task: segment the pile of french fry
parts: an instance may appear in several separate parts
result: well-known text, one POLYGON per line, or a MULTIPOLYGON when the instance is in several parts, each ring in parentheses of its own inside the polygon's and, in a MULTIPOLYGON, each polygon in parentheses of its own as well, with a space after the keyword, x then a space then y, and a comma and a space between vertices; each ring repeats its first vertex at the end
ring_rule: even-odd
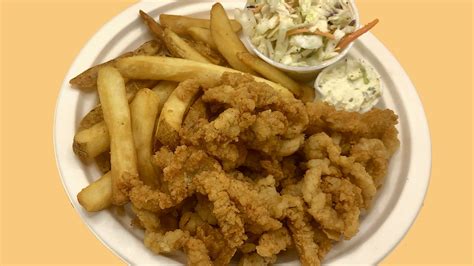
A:
POLYGON ((135 50, 124 54, 112 60, 88 69, 70 81, 71 85, 83 90, 97 89, 99 95, 100 103, 83 118, 74 137, 73 150, 82 161, 94 160, 104 175, 78 193, 78 201, 88 211, 93 212, 102 210, 114 205, 121 206, 129 201, 128 193, 133 179, 138 179, 150 187, 156 187, 159 179, 159 174, 151 163, 151 159, 157 147, 164 145, 171 147, 176 146, 178 134, 188 109, 195 100, 199 92, 199 86, 193 90, 180 85, 187 80, 193 78, 203 83, 219 79, 224 72, 242 72, 254 75, 256 80, 267 83, 278 92, 288 97, 296 97, 306 101, 312 101, 314 97, 314 90, 289 78, 286 74, 249 53, 239 38, 241 27, 237 21, 229 19, 222 5, 218 3, 212 7, 210 19, 200 19, 175 15, 161 14, 159 23, 143 11, 138 12, 154 39, 143 44, 135 50))

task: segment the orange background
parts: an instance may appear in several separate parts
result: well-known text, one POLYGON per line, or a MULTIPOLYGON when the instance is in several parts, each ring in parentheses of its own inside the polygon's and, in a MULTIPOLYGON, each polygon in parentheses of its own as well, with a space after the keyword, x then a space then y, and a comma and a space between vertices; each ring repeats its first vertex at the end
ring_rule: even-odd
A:
MULTIPOLYGON (((107 21, 130 5, 133 1, 3 1, 1 5, 1 77, 1 128, 0 132, 1 168, 0 197, 1 201, 0 234, 1 239, 0 264, 118 264, 123 263, 95 238, 69 203, 56 168, 53 151, 52 133, 54 108, 60 85, 71 63, 87 40, 107 21)), ((372 31, 396 56, 410 76, 422 99, 429 122, 433 145, 433 164, 430 188, 422 211, 408 234, 394 251, 384 260, 383 264, 472 264, 472 255, 472 72, 472 23, 473 5, 471 1, 431 0, 357 0, 363 22, 378 17, 382 22, 372 31)))

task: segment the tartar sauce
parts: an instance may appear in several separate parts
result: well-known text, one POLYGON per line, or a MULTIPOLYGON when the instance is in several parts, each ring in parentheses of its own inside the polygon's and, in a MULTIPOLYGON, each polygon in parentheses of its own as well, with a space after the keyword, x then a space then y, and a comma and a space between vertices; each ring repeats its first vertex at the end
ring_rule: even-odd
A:
POLYGON ((336 107, 336 109, 341 110, 361 112, 365 112, 371 109, 378 101, 381 96, 381 87, 380 76, 374 68, 362 59, 347 58, 322 71, 318 77, 316 83, 317 89, 321 95, 322 100, 336 107))

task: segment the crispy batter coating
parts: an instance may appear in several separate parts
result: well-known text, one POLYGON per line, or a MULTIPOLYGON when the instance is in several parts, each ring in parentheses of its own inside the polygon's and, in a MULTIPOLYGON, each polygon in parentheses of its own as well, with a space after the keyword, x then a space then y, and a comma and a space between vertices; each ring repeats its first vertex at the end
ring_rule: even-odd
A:
POLYGON ((299 197, 295 199, 296 206, 289 208, 287 211, 288 226, 291 232, 292 239, 300 258, 301 263, 303 266, 310 265, 320 265, 320 260, 318 254, 319 250, 318 246, 314 240, 314 230, 307 215, 305 214, 302 201, 299 197))
POLYGON ((179 229, 173 231, 169 231, 165 233, 145 231, 145 236, 144 240, 145 246, 154 252, 158 254, 163 253, 169 253, 181 249, 188 239, 190 234, 186 232, 179 229))
POLYGON ((211 266, 213 265, 209 257, 208 252, 208 251, 205 245, 201 240, 194 238, 190 237, 185 243, 183 248, 185 253, 187 257, 187 264, 191 266, 211 266))
POLYGON ((276 262, 276 256, 274 256, 270 258, 265 258, 261 256, 255 252, 248 254, 244 254, 239 262, 238 266, 263 266, 270 265, 276 262))
MULTIPOLYGON (((398 118, 391 110, 374 109, 363 114, 338 110, 320 101, 305 103, 289 95, 284 96, 278 91, 246 74, 224 73, 220 80, 213 79, 206 84, 198 84, 203 91, 192 104, 184 118, 179 130, 173 132, 175 146, 161 147, 157 142, 153 162, 159 176, 159 186, 151 187, 143 183, 137 176, 126 183, 135 216, 132 224, 145 230, 145 245, 155 253, 167 253, 182 249, 186 252, 188 265, 230 265, 235 254, 240 257, 239 265, 268 265, 276 262, 277 255, 284 250, 295 248, 303 265, 318 265, 336 242, 351 238, 359 231, 359 217, 362 211, 368 210, 387 172, 389 161, 399 144, 396 126, 398 118)), ((193 80, 186 82, 191 90, 197 86, 193 80)), ((190 91, 183 91, 177 97, 184 99, 190 91)))
POLYGON ((225 239, 222 233, 218 229, 214 228, 208 224, 204 224, 197 228, 196 237, 202 241, 203 241, 206 247, 209 252, 209 254, 215 265, 228 265, 230 262, 236 251, 236 248, 230 247, 228 243, 225 239))
POLYGON ((302 133, 306 128, 309 121, 305 106, 302 102, 291 97, 285 97, 264 83, 254 81, 250 76, 232 73, 224 73, 221 80, 221 85, 213 88, 206 88, 202 98, 204 102, 223 105, 235 109, 239 110, 243 113, 250 113, 258 115, 255 121, 250 127, 249 130, 243 131, 240 137, 246 144, 250 148, 262 151, 270 155, 277 153, 278 156, 287 156, 297 151, 304 139, 302 133))
POLYGON ((369 175, 371 175, 374 180, 375 185, 378 187, 382 184, 383 178, 386 174, 388 166, 390 156, 389 152, 386 148, 382 141, 378 139, 371 139, 361 138, 358 143, 351 147, 350 153, 351 157, 353 157, 355 161, 363 165, 369 175))
POLYGON ((258 245, 256 248, 257 253, 261 256, 267 258, 271 258, 287 248, 287 247, 291 245, 292 241, 291 242, 291 237, 288 231, 285 227, 280 228, 280 229, 262 234, 259 240, 258 245))
POLYGON ((227 241, 230 247, 234 248, 242 244, 245 239, 246 239, 243 221, 239 211, 235 205, 231 200, 228 191, 230 184, 230 179, 223 172, 213 171, 204 171, 194 177, 193 182, 196 188, 197 192, 208 196, 209 200, 213 203, 213 211, 221 230, 227 241))
MULTIPOLYGON (((355 162, 354 158, 340 155, 341 151, 340 147, 336 145, 328 135, 324 133, 319 133, 313 135, 306 140, 304 148, 305 153, 308 160, 328 158, 333 165, 337 166, 342 173, 350 178, 352 182, 361 188, 364 201, 364 208, 368 208, 370 205, 376 192, 376 187, 373 178, 368 174, 363 166, 359 163, 355 162)), ((332 173, 333 175, 337 175, 337 173, 332 173)))
POLYGON ((338 241, 341 233, 348 240, 358 232, 360 208, 362 204, 361 190, 346 179, 329 176, 336 170, 329 167, 329 160, 314 159, 308 162, 309 167, 302 182, 302 191, 304 200, 309 206, 308 213, 312 215, 315 220, 319 222, 329 237, 338 241), (322 174, 328 175, 322 180, 322 174))

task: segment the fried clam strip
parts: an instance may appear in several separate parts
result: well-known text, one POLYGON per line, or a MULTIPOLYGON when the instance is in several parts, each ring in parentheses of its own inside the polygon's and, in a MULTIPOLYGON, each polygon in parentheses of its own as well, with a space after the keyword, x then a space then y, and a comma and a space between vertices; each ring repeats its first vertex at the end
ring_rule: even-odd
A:
POLYGON ((187 263, 188 265, 199 266, 212 266, 213 264, 208 254, 208 251, 204 242, 198 239, 190 237, 185 243, 183 247, 185 253, 187 257, 187 263))
POLYGON ((326 133, 319 133, 311 136, 305 141, 304 152, 308 160, 329 158, 331 164, 338 167, 342 174, 349 177, 352 182, 362 190, 363 201, 363 205, 362 207, 366 209, 370 207, 371 202, 376 192, 376 187, 373 179, 366 171, 362 164, 355 162, 354 158, 341 155, 341 150, 326 133))
POLYGON ((204 102, 219 103, 224 104, 238 109, 243 112, 252 112, 258 109, 262 110, 269 109, 281 112, 285 115, 288 120, 288 125, 284 137, 291 138, 299 134, 306 129, 309 119, 304 104, 293 97, 288 97, 280 91, 276 90, 264 82, 247 74, 233 73, 229 72, 223 74, 217 86, 212 88, 206 88, 203 97, 204 102))
POLYGON ((191 105, 195 100, 200 90, 200 83, 193 79, 188 79, 188 80, 181 82, 171 94, 165 103, 161 111, 158 122, 157 129, 155 133, 155 138, 162 144, 168 146, 173 149, 179 145, 179 134, 183 121, 185 115, 191 105))
MULTIPOLYGON (((233 69, 215 65, 197 62, 190 60, 157 56, 133 56, 135 57, 123 58, 118 60, 114 66, 117 67, 124 77, 131 79, 140 79, 163 80, 175 81, 180 82, 189 79, 189 77, 196 79, 202 84, 213 84, 220 80, 222 74, 226 72, 243 73, 233 69)), ((266 83, 278 93, 287 98, 294 98, 293 94, 287 89, 280 85, 262 78, 254 77, 256 81, 266 83)))
POLYGON ((270 265, 276 262, 277 258, 278 257, 274 256, 270 258, 266 258, 261 256, 255 252, 252 253, 244 254, 240 260, 238 265, 241 266, 263 266, 270 265))
POLYGON ((314 235, 315 233, 313 227, 311 226, 309 218, 305 214, 303 206, 303 201, 298 197, 291 196, 285 195, 288 200, 289 206, 286 211, 286 215, 288 222, 288 226, 290 230, 293 242, 299 255, 300 261, 303 266, 307 266, 320 265, 320 259, 318 255, 319 247, 314 240, 314 235))
POLYGON ((203 241, 208 251, 211 258, 215 265, 228 265, 230 262, 236 251, 236 248, 231 248, 221 232, 217 229, 213 227, 205 223, 197 228, 195 237, 203 241))
POLYGON ((144 184, 139 180, 133 180, 132 184, 132 188, 130 192, 130 199, 134 205, 139 208, 155 212, 175 206, 194 193, 194 186, 191 181, 193 176, 201 171, 212 170, 219 170, 220 167, 217 161, 211 159, 202 151, 192 148, 184 146, 177 147, 175 154, 165 147, 162 147, 153 157, 152 162, 163 172, 161 188, 153 188, 144 184))
POLYGON ((160 228, 160 221, 157 213, 151 212, 150 211, 137 208, 136 206, 132 204, 132 210, 135 214, 139 221, 141 226, 147 231, 152 232, 158 232, 160 228))
POLYGON ((263 83, 255 81, 252 76, 229 73, 225 73, 222 77, 218 86, 210 88, 206 88, 202 98, 204 102, 219 104, 237 109, 242 113, 253 113, 259 110, 271 109, 257 114, 257 119, 245 133, 240 135, 241 139, 252 149, 259 150, 269 155, 278 156, 287 156, 297 151, 304 141, 304 136, 302 133, 305 129, 308 122, 308 118, 304 104, 300 101, 293 98, 286 97, 274 90, 269 86, 263 83))
POLYGON ((150 56, 155 55, 160 52, 161 48, 160 43, 154 40, 150 40, 152 41, 145 42, 134 51, 123 54, 116 58, 101 64, 92 67, 86 70, 77 76, 70 80, 70 84, 77 87, 81 89, 92 89, 96 87, 97 83, 98 71, 101 67, 108 66, 114 66, 118 59, 140 55, 146 55, 150 56))
POLYGON ((373 109, 362 114, 355 112, 346 112, 338 111, 332 106, 320 101, 311 103, 307 103, 306 108, 309 119, 309 124, 306 133, 310 135, 324 131, 337 132, 341 134, 345 142, 357 142, 360 138, 379 139, 383 142, 390 156, 395 152, 399 145, 398 132, 395 126, 398 122, 398 116, 391 110, 387 109, 383 110, 377 109, 373 109))
POLYGON ((282 227, 282 228, 262 234, 259 240, 258 245, 256 248, 257 253, 261 256, 267 258, 271 258, 287 248, 287 247, 291 245, 292 241, 291 242, 291 237, 286 227, 282 227))
POLYGON ((165 253, 169 253, 181 249, 189 239, 189 233, 181 230, 180 228, 175 230, 166 232, 166 233, 159 232, 145 231, 144 243, 146 247, 155 253, 160 254, 165 253))
POLYGON ((314 219, 320 223, 324 231, 330 239, 338 240, 342 234, 345 239, 350 239, 358 232, 360 209, 362 202, 361 190, 346 179, 334 177, 330 175, 337 174, 337 169, 331 169, 329 159, 324 160, 316 159, 311 160, 307 163, 308 169, 304 177, 302 187, 303 198, 309 206, 308 213, 312 215, 314 219), (322 175, 328 175, 323 178, 322 175))
POLYGON ((189 144, 203 148, 211 155, 219 159, 222 163, 224 169, 233 169, 242 164, 245 160, 247 152, 244 146, 236 142, 240 133, 247 128, 253 123, 255 117, 248 113, 241 114, 239 110, 232 108, 227 109, 223 112, 219 114, 217 118, 210 122, 204 117, 202 108, 203 102, 199 99, 196 106, 188 115, 191 119, 198 120, 190 127, 184 126, 180 132, 182 143, 189 144))
POLYGON ((167 157, 170 151, 163 147, 154 155, 155 164, 159 166, 163 171, 163 182, 165 183, 170 195, 174 202, 179 203, 194 193, 195 187, 194 189, 193 177, 204 171, 220 171, 221 167, 218 162, 207 155, 204 151, 192 147, 184 146, 185 145, 177 147, 170 161, 168 159, 164 161, 161 159, 167 157))
POLYGON ((195 209, 196 213, 200 216, 202 220, 211 225, 215 225, 218 223, 217 222, 216 218, 212 212, 213 208, 213 205, 206 197, 199 194, 197 194, 197 203, 195 207, 195 209))
POLYGON ((386 175, 389 162, 390 155, 382 141, 378 139, 369 139, 361 138, 358 143, 352 146, 350 153, 351 157, 354 158, 355 162, 361 163, 369 174, 374 180, 375 185, 378 187, 383 183, 383 177, 386 175))
POLYGON ((229 178, 221 171, 204 171, 193 178, 192 182, 194 183, 197 192, 208 196, 209 200, 213 203, 213 212, 216 218, 222 233, 227 241, 228 245, 232 248, 235 248, 241 245, 246 238, 244 227, 244 223, 239 211, 231 199, 229 194, 227 191, 230 187, 231 183, 229 178))
POLYGON ((197 228, 205 223, 203 219, 195 212, 187 211, 182 214, 179 221, 179 228, 185 231, 188 231, 192 236, 196 235, 197 228))
POLYGON ((272 217, 270 212, 265 203, 265 200, 260 197, 258 190, 254 189, 253 184, 233 178, 234 179, 228 179, 231 185, 228 189, 228 193, 231 198, 236 204, 236 205, 241 212, 244 218, 249 231, 258 234, 264 232, 278 229, 282 227, 282 223, 276 219, 272 217))

